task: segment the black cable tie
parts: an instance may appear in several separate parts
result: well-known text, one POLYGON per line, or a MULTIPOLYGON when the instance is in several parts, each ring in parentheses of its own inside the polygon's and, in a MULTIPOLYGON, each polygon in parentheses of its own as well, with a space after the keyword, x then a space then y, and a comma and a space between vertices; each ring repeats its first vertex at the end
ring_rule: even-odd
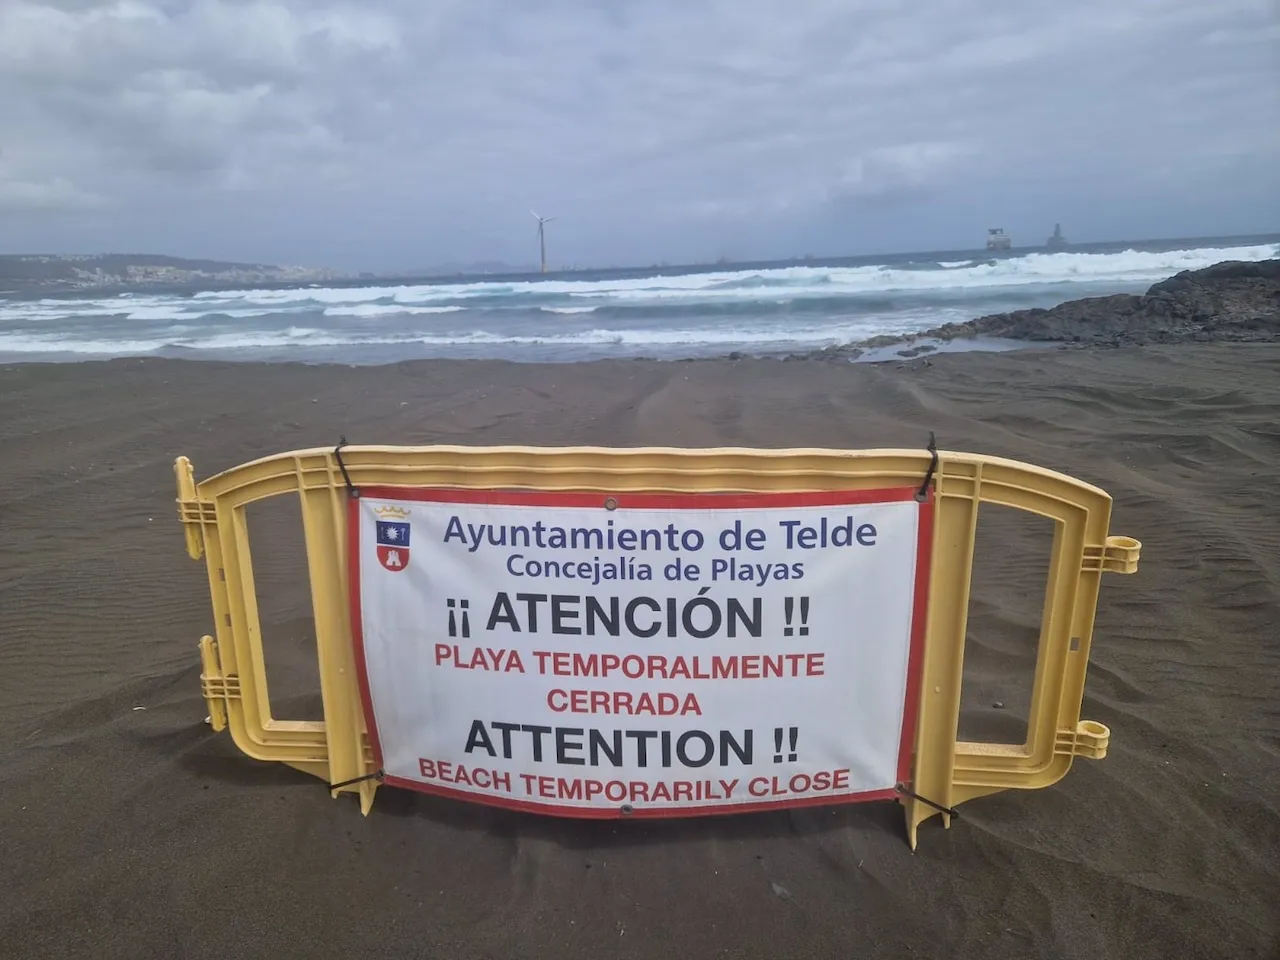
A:
POLYGON ((908 797, 922 802, 947 815, 958 818, 960 814, 958 810, 954 808, 950 808, 922 796, 912 791, 903 784, 896 784, 896 791, 908 797))
POLYGON ((347 445, 347 440, 345 435, 341 435, 339 444, 334 448, 334 454, 343 477, 349 496, 354 497, 358 496, 358 492, 352 483, 351 479, 341 454, 342 447, 347 445))
POLYGON ((938 467, 939 461, 934 431, 929 432, 929 442, 926 448, 931 455, 931 462, 921 485, 914 498, 919 502, 923 502, 927 499, 929 487, 938 467))
POLYGON ((331 791, 373 779, 382 780, 385 773, 381 770, 376 771, 376 772, 347 780, 334 784, 329 784, 327 788, 331 791))

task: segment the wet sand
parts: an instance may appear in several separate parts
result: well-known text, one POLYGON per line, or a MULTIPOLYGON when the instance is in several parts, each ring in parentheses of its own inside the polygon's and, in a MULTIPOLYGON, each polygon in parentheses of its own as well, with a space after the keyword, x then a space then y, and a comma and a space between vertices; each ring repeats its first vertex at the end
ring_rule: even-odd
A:
MULTIPOLYGON (((1184 346, 943 356, 899 366, 805 361, 611 362, 568 366, 427 362, 375 369, 144 361, 0 367, 0 850, 0 954, 17 958, 389 957, 492 958, 1173 958, 1280 957, 1280 634, 1280 345, 1184 346), (948 832, 931 819, 913 855, 892 802, 673 822, 575 823, 494 810, 383 788, 368 819, 350 795, 332 801, 318 779, 248 758, 204 724, 196 640, 212 626, 203 564, 187 560, 174 505, 173 458, 190 455, 200 478, 264 454, 336 442, 397 443, 814 446, 923 446, 931 429, 943 448, 1009 456, 1069 472, 1114 494, 1113 532, 1144 541, 1139 573, 1104 578, 1083 715, 1112 727, 1111 751, 1048 789, 973 800, 948 832)), ((1044 522, 998 514, 982 524, 971 617, 962 735, 1020 740, 1049 544, 1044 522)), ((318 717, 301 537, 293 504, 271 504, 251 518, 274 706, 279 717, 318 717)))

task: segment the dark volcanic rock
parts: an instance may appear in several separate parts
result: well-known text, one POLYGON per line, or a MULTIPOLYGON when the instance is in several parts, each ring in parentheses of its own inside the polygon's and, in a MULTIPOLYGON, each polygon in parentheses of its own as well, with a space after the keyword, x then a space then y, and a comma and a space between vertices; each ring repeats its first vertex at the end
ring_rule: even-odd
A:
POLYGON ((1112 346, 1188 342, 1280 342, 1280 258, 1257 262, 1226 261, 1198 270, 1184 271, 1151 286, 1144 295, 1116 295, 1068 301, 1050 309, 1032 309, 992 315, 904 336, 880 336, 859 344, 828 348, 821 353, 827 359, 857 357, 867 348, 932 339, 946 341, 984 336, 1029 342, 1112 346))
POLYGON ((1185 271, 1151 286, 1145 295, 1118 295, 1069 301, 1049 309, 1035 309, 992 315, 919 333, 916 338, 933 337, 945 340, 979 336, 1035 341, 1113 345, 1199 341, 1267 342, 1280 340, 1280 259, 1257 262, 1224 262, 1196 271, 1185 271))

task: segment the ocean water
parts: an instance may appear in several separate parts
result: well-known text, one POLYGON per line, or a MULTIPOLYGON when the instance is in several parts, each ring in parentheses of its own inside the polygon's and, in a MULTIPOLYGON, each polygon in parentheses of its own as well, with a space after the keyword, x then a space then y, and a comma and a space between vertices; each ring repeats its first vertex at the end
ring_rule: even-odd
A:
POLYGON ((949 322, 1091 296, 1142 292, 1156 280, 1225 260, 1260 260, 1280 256, 1280 236, 1176 243, 1166 242, 1080 246, 1064 251, 970 252, 678 270, 635 270, 518 277, 470 277, 447 281, 365 282, 251 289, 23 297, 0 295, 0 362, 87 360, 126 356, 375 364, 430 357, 573 361, 610 357, 690 358, 739 352, 752 355, 788 354, 924 330, 949 322))

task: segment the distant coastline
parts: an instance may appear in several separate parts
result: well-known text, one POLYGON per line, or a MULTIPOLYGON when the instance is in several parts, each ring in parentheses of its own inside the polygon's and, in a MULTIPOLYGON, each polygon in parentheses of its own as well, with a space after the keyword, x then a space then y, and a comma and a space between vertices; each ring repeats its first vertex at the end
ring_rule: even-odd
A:
POLYGON ((197 285, 230 285, 272 283, 291 284, 340 280, 350 277, 337 271, 307 267, 241 263, 146 254, 105 254, 83 255, 21 254, 0 256, 0 294, 126 292, 132 290, 177 290, 197 285))

